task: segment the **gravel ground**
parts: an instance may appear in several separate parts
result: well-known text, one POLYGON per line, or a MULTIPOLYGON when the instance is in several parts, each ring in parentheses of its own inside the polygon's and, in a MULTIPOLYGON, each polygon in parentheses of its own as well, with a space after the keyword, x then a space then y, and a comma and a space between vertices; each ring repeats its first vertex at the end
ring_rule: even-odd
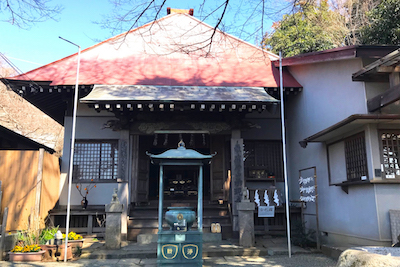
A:
MULTIPOLYGON (((300 255, 294 255, 290 258, 287 256, 252 257, 219 257, 205 258, 204 261, 203 267, 223 267, 227 266, 246 267, 261 267, 259 266, 268 267, 335 267, 337 262, 321 254, 302 254, 300 255)), ((109 267, 125 266, 142 267, 157 267, 156 259, 112 259, 108 260, 82 259, 76 261, 64 263, 62 262, 49 262, 27 263, 22 263, 0 262, 0 266, 11 267, 38 267, 42 266, 47 267, 53 266, 74 267, 109 267)))
POLYGON ((280 256, 258 257, 226 257, 218 259, 218 258, 211 259, 211 262, 207 259, 204 260, 204 267, 209 267, 213 266, 220 267, 226 266, 259 267, 261 266, 266 267, 336 267, 336 261, 321 254, 303 254, 301 255, 294 255, 290 258, 287 256, 280 256))

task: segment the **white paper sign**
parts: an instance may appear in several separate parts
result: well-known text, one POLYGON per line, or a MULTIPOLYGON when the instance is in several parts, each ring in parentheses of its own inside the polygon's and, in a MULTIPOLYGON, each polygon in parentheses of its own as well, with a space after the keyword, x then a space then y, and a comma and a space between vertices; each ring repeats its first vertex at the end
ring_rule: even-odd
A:
POLYGON ((275 213, 275 206, 259 206, 258 209, 258 217, 274 217, 275 213))

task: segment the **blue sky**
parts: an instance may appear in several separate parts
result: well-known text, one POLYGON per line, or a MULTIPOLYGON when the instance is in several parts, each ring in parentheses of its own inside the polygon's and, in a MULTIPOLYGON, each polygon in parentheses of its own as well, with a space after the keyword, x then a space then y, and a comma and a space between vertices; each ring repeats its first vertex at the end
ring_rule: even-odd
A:
MULTIPOLYGON (((6 55, 18 68, 24 72, 52 62, 77 52, 77 47, 59 39, 59 36, 69 40, 79 45, 84 49, 93 45, 112 36, 110 29, 102 29, 100 25, 92 23, 96 21, 101 21, 104 15, 111 12, 112 6, 107 0, 72 0, 68 1, 54 0, 49 3, 63 5, 64 9, 57 18, 57 21, 49 20, 35 24, 29 30, 24 30, 5 22, 0 22, 0 33, 2 37, 0 43, 0 52, 6 55)), ((262 35, 260 29, 257 35, 248 35, 255 31, 255 27, 260 27, 260 20, 261 16, 257 13, 251 14, 250 11, 252 7, 246 6, 251 1, 243 0, 231 0, 230 4, 230 8, 221 27, 229 33, 247 40, 252 43, 258 43, 262 35), (245 23, 243 13, 249 16, 246 19, 246 28, 242 29, 241 26, 245 23)), ((193 0, 189 1, 175 0, 167 0, 166 5, 173 8, 195 9, 194 16, 199 17, 199 6, 204 0, 193 0)), ((213 9, 224 1, 207 0, 204 13, 213 9)), ((264 31, 269 29, 272 23, 270 18, 265 17, 264 31)), ((211 17, 205 20, 209 25, 215 23, 215 17, 211 17)), ((166 15, 166 8, 161 12, 161 16, 166 15)), ((215 15, 220 14, 221 10, 215 15)))

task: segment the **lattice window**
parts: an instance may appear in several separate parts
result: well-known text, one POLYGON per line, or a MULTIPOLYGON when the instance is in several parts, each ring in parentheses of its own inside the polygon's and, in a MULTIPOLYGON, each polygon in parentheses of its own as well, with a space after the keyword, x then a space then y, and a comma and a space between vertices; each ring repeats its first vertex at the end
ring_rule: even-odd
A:
POLYGON ((73 179, 76 180, 113 180, 117 179, 118 167, 118 141, 102 141, 104 140, 96 141, 79 140, 75 142, 73 179))
POLYGON ((366 152, 365 140, 365 136, 364 132, 357 134, 345 139, 345 156, 346 160, 347 180, 360 180, 364 177, 368 177, 367 161, 366 152))
POLYGON ((400 140, 400 131, 385 131, 381 133, 381 152, 383 171, 384 178, 391 179, 400 178, 400 171, 399 162, 400 158, 399 154, 400 140))
POLYGON ((260 172, 257 170, 261 170, 261 178, 265 178, 271 175, 275 177, 277 181, 283 181, 283 168, 282 143, 278 141, 254 141, 244 140, 244 151, 245 163, 244 161, 245 172, 248 178, 252 178, 252 171, 255 170, 257 177, 260 172))

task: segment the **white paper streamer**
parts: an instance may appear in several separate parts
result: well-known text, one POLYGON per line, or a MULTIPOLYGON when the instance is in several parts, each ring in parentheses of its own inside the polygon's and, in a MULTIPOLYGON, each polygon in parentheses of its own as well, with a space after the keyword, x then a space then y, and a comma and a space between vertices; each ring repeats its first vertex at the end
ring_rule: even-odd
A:
POLYGON ((264 203, 268 206, 270 206, 270 203, 268 194, 268 190, 265 190, 264 195, 264 203))
POLYGON ((275 190, 274 193, 274 201, 278 207, 280 204, 278 193, 278 190, 275 190))
POLYGON ((257 207, 260 206, 260 197, 258 193, 258 188, 255 192, 254 201, 257 205, 257 207))

